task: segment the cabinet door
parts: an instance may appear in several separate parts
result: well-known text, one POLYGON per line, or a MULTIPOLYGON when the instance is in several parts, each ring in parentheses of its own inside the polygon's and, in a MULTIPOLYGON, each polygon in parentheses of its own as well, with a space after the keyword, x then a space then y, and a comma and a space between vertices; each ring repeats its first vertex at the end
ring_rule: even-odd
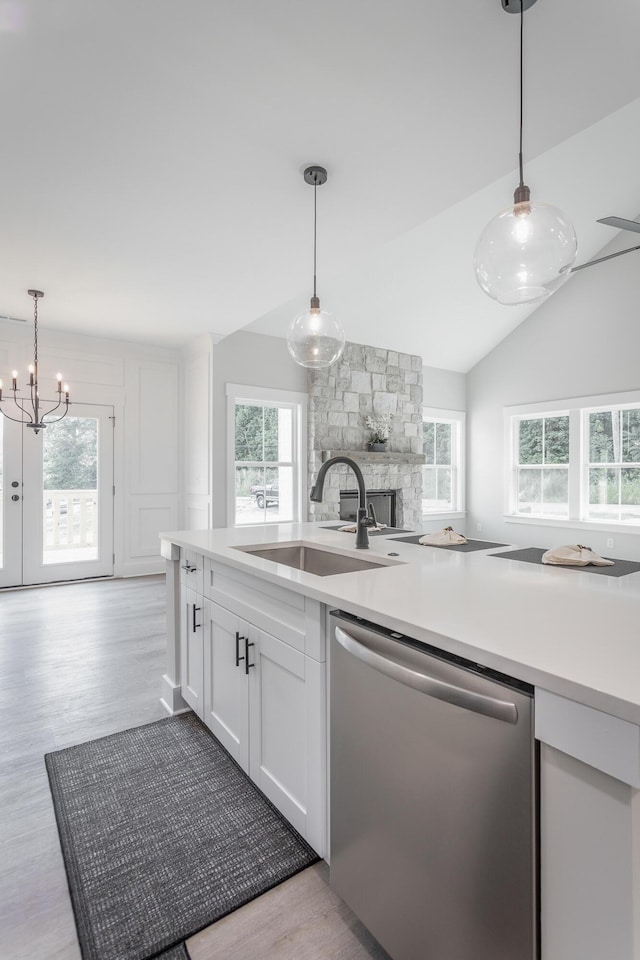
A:
POLYGON ((303 835, 307 833, 308 763, 314 760, 307 756, 307 724, 308 695, 304 654, 271 635, 256 628, 256 645, 250 649, 250 771, 251 777, 274 804, 303 835))
POLYGON ((197 715, 202 719, 204 710, 204 663, 203 598, 189 587, 182 587, 181 632, 181 675, 182 697, 197 715))
POLYGON ((249 742, 248 687, 245 663, 246 644, 249 639, 249 626, 234 614, 213 602, 205 600, 205 704, 204 721, 224 746, 246 772, 249 767, 249 742))

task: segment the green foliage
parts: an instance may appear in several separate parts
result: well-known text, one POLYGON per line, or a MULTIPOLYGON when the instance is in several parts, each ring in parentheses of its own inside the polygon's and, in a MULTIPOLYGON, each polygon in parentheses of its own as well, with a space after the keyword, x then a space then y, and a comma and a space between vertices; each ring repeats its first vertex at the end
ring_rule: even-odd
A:
POLYGON ((600 411, 589 414, 589 455, 591 463, 640 463, 640 409, 629 409, 628 410, 600 411))
POLYGON ((68 416, 60 422, 49 425, 43 433, 43 485, 45 490, 97 490, 97 432, 98 424, 97 419, 68 416))
POLYGON ((519 464, 569 464, 569 417, 564 415, 559 417, 543 417, 521 420, 519 424, 519 464))
POLYGON ((451 443, 452 427, 450 423, 436 422, 423 422, 423 448, 427 464, 451 465, 451 443))
POLYGON ((235 407, 235 442, 236 446, 235 457, 236 462, 265 462, 278 460, 278 408, 237 403, 235 407))

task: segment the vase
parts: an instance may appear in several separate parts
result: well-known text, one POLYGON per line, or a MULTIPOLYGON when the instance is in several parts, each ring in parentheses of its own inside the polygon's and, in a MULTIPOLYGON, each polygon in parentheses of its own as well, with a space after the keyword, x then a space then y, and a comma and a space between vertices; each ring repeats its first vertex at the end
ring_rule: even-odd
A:
POLYGON ((388 449, 386 441, 382 442, 377 442, 370 441, 367 445, 368 451, 373 452, 384 452, 388 449))

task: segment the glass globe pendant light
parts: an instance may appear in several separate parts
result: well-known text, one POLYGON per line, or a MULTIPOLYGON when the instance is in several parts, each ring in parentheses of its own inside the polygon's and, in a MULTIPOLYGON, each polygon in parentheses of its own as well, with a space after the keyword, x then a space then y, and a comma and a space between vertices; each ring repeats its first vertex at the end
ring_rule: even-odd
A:
POLYGON ((490 297, 503 304, 514 305, 543 300, 562 285, 569 276, 577 253, 577 241, 574 227, 564 213, 554 206, 531 200, 530 189, 524 184, 522 147, 523 131, 523 51, 524 11, 534 4, 537 0, 502 0, 503 7, 507 12, 520 13, 520 115, 519 184, 515 191, 513 204, 502 211, 488 223, 477 242, 474 258, 474 269, 479 284, 490 297))
POLYGON ((304 180, 314 186, 313 280, 313 293, 308 310, 293 319, 289 325, 287 335, 287 344, 289 352, 294 360, 302 366, 313 369, 327 368, 340 357, 344 349, 345 339, 341 324, 332 314, 320 308, 320 302, 316 290, 316 235, 317 213, 316 193, 317 187, 327 182, 327 170, 319 166, 309 166, 304 171, 304 180))

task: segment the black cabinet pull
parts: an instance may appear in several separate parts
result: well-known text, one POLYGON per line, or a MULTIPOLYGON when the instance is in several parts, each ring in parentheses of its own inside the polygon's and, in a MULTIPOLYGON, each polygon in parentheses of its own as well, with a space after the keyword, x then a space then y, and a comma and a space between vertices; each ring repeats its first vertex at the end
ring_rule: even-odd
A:
POLYGON ((246 641, 247 637, 241 637, 239 631, 236 631, 235 636, 235 643, 236 647, 235 658, 235 663, 236 667, 239 666, 241 660, 245 660, 245 656, 240 656, 239 650, 239 646, 241 639, 246 641))
POLYGON ((253 647, 254 643, 249 641, 248 637, 245 637, 245 658, 244 656, 245 664, 245 672, 247 676, 249 673, 249 669, 255 666, 255 663, 249 663, 249 647, 253 647))
POLYGON ((202 625, 196 623, 196 613, 202 609, 194 604, 193 603, 192 612, 193 616, 192 621, 193 633, 197 632, 195 631, 202 625))

